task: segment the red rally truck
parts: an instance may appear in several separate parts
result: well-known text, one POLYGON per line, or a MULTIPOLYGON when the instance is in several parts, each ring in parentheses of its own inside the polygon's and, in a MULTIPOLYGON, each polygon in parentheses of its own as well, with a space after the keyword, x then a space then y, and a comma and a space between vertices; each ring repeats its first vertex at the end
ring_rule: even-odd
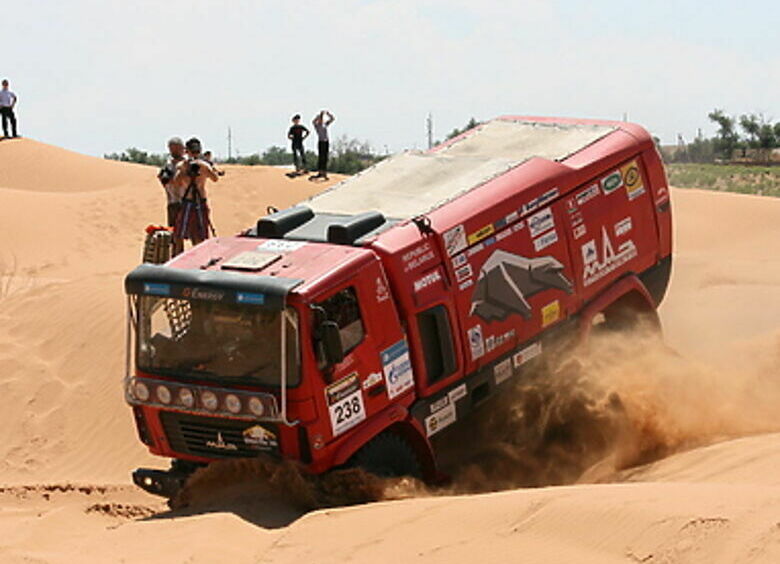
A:
POLYGON ((219 459, 266 454, 300 461, 313 474, 355 464, 381 475, 413 475, 432 480, 437 474, 437 441, 515 379, 527 377, 537 362, 556 351, 551 343, 585 339, 595 320, 617 324, 638 315, 652 318, 665 292, 671 269, 671 216, 668 184, 653 138, 640 126, 621 122, 512 116, 493 119, 430 151, 401 153, 295 206, 260 218, 254 227, 236 236, 213 238, 163 264, 142 264, 126 277, 129 311, 126 400, 132 407, 140 439, 154 454, 173 459, 169 470, 137 469, 133 481, 148 491, 171 497, 193 469, 219 459))

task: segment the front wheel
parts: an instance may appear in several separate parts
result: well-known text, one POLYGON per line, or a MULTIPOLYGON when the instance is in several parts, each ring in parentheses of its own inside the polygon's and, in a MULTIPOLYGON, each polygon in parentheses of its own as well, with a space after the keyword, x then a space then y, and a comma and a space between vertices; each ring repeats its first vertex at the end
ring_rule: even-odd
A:
POLYGON ((379 477, 394 477, 409 476, 420 479, 422 475, 420 463, 415 451, 405 438, 398 434, 389 431, 385 431, 377 436, 365 445, 350 459, 349 466, 359 467, 379 477))

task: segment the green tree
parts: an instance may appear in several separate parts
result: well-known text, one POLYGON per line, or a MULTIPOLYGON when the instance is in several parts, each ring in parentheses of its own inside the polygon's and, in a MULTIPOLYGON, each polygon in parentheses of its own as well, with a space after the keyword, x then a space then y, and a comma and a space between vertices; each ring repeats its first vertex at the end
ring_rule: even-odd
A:
POLYGON ((724 160, 728 161, 732 158, 734 150, 739 146, 739 136, 735 129, 735 119, 727 115, 720 109, 716 109, 708 114, 708 118, 720 126, 714 144, 715 152, 724 160))
POLYGON ((476 127, 484 123, 478 121, 472 116, 467 123, 463 128, 455 128, 446 136, 445 141, 447 141, 459 136, 467 131, 476 127))

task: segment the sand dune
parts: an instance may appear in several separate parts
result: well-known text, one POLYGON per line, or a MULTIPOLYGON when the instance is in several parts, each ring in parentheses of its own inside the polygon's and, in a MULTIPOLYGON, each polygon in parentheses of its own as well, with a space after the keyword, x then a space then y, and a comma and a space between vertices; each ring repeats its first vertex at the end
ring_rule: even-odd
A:
MULTIPOLYGON (((138 262, 144 226, 163 220, 163 196, 152 168, 90 158, 26 139, 0 143, 0 280, 8 291, 0 296, 0 556, 1 562, 163 562, 415 562, 780 562, 780 529, 776 509, 780 500, 780 434, 763 434, 721 441, 734 435, 780 428, 780 423, 723 426, 696 439, 691 421, 728 415, 727 423, 746 410, 744 388, 763 385, 756 375, 764 375, 773 391, 780 367, 780 261, 776 249, 780 234, 780 201, 747 196, 673 190, 677 242, 673 282, 661 313, 669 343, 707 380, 690 380, 687 387, 667 388, 661 398, 701 396, 716 398, 717 407, 691 401, 664 412, 666 426, 689 431, 685 451, 643 467, 598 474, 599 483, 456 496, 429 493, 408 499, 306 513, 243 490, 219 503, 168 512, 161 501, 130 486, 129 471, 143 464, 159 465, 136 440, 129 410, 124 406, 120 383, 124 361, 122 277, 138 262), (705 387, 736 393, 707 396, 705 387)), ((252 224, 268 205, 284 207, 321 188, 301 179, 290 181, 277 168, 227 167, 227 176, 210 191, 217 230, 229 234, 252 224)), ((692 373, 685 367, 656 380, 662 384, 692 373)))

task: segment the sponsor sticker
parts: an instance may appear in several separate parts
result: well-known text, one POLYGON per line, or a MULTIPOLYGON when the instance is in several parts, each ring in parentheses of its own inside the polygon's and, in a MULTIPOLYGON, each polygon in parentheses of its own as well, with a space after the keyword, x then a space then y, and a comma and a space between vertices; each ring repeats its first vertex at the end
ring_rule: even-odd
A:
POLYGON ((258 250, 270 251, 282 253, 292 252, 301 248, 308 244, 304 241, 292 241, 276 239, 270 239, 272 240, 267 240, 257 246, 258 250))
POLYGON ((382 374, 378 372, 373 372, 368 375, 365 379, 362 384, 362 389, 366 390, 382 382, 383 378, 382 374))
POLYGON ((196 288, 198 287, 187 287, 182 290, 182 297, 190 299, 196 299, 212 301, 221 301, 226 296, 225 292, 219 290, 196 288))
POLYGON ((559 300, 556 300, 542 307, 541 311, 542 315, 542 327, 546 327, 554 323, 560 319, 561 312, 561 308, 559 300))
POLYGON ((554 220, 552 211, 549 207, 540 211, 531 216, 527 220, 530 232, 532 238, 553 228, 554 226, 554 220))
POLYGON ((447 405, 438 411, 426 417, 424 421, 426 430, 426 435, 429 437, 435 434, 455 422, 457 418, 456 411, 454 404, 448 402, 447 405))
POLYGON ((637 161, 634 160, 622 168, 622 174, 626 188, 626 190, 629 200, 633 200, 645 192, 638 166, 637 161))
POLYGON ((249 293, 239 292, 236 296, 236 300, 238 303, 256 305, 263 305, 265 302, 265 295, 257 293, 249 293))
POLYGON ((606 228, 602 226, 602 243, 601 256, 597 253, 595 240, 588 241, 582 248, 583 258, 588 257, 584 262, 583 283, 587 287, 630 261, 638 255, 636 245, 630 239, 620 244, 615 252, 606 228))
POLYGON ((507 358, 494 366, 494 377, 496 385, 498 385, 509 379, 512 375, 513 372, 512 367, 512 358, 507 358))
POLYGON ((485 355, 485 347, 482 330, 481 326, 478 325, 468 330, 468 337, 472 360, 476 360, 485 355))
POLYGON ((459 254, 452 259, 452 263, 455 268, 456 266, 456 268, 461 266, 467 262, 467 258, 465 254, 459 254))
POLYGON ((614 229, 616 236, 621 236, 631 231, 632 227, 632 218, 629 216, 620 221, 615 224, 614 229))
POLYGON ((558 188, 554 188, 549 190, 540 196, 523 205, 520 210, 521 214, 525 214, 545 205, 560 195, 558 188))
POLYGON ((516 353, 512 358, 515 369, 521 366, 541 354, 542 350, 542 346, 540 342, 536 342, 516 353))
POLYGON ((445 248, 448 256, 452 256, 460 252, 468 246, 464 226, 461 224, 445 232, 443 236, 445 248))
POLYGON ((353 372, 348 376, 327 387, 325 391, 333 435, 337 436, 358 424, 366 418, 364 402, 357 372, 353 372))
POLYGON ((171 288, 169 284, 153 283, 144 283, 144 288, 143 292, 146 294, 160 296, 170 296, 171 288))
POLYGON ((437 282, 441 281, 442 277, 440 271, 436 269, 427 274, 413 283, 413 287, 415 292, 419 292, 424 289, 429 287, 437 282))
POLYGON ((411 388, 414 384, 412 367, 409 354, 408 346, 406 340, 402 339, 390 347, 381 352, 381 359, 387 387, 387 392, 390 399, 394 398, 411 388))
POLYGON ((582 237, 587 234, 587 229, 585 224, 581 224, 577 226, 576 226, 573 231, 574 239, 578 239, 582 237))
POLYGON ((523 221, 520 222, 512 226, 512 230, 513 232, 517 232, 523 229, 525 225, 525 222, 523 221))
POLYGON ((458 386, 450 391, 448 395, 450 402, 454 404, 454 403, 463 398, 467 395, 467 391, 466 384, 464 383, 458 386))
POLYGON ((553 230, 535 239, 534 240, 534 249, 538 252, 547 247, 557 242, 558 238, 557 231, 553 230))
POLYGON ((601 188, 605 194, 609 194, 613 192, 623 186, 623 179, 619 170, 616 170, 601 180, 601 188))
POLYGON ((496 238, 497 241, 500 241, 504 239, 512 234, 512 231, 509 229, 505 229, 497 234, 495 238, 496 238))
POLYGON ((473 277, 473 270, 470 264, 466 264, 466 265, 456 270, 455 274, 457 282, 461 282, 468 278, 473 277))
POLYGON ((468 244, 470 245, 476 243, 489 236, 493 234, 495 230, 494 225, 491 223, 468 235, 468 244))
POLYGON ((575 196, 576 203, 581 206, 591 200, 600 195, 600 191, 599 184, 596 183, 590 186, 575 196))
POLYGON ((430 409, 430 413, 434 413, 441 410, 449 404, 450 400, 449 396, 444 396, 439 399, 432 402, 429 407, 430 409))
POLYGON ((485 340, 485 345, 487 352, 491 352, 495 348, 496 344, 496 339, 494 335, 489 335, 485 340))
POLYGON ((474 283, 473 279, 470 279, 458 285, 459 290, 464 290, 472 286, 474 283))
POLYGON ((205 443, 207 447, 215 449, 224 450, 237 451, 238 447, 236 444, 225 441, 221 432, 216 432, 216 440, 209 440, 205 443))
POLYGON ((246 429, 242 433, 243 439, 245 444, 250 447, 259 450, 270 450, 278 447, 277 435, 260 425, 255 425, 246 429))

